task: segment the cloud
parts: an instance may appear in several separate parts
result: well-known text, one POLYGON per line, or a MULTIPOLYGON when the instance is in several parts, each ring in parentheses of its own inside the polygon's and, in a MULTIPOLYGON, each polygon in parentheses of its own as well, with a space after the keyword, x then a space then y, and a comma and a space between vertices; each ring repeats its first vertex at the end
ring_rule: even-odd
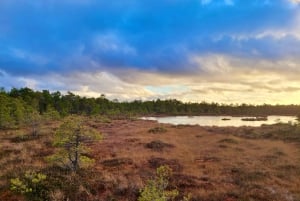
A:
POLYGON ((37 87, 37 82, 35 79, 23 77, 18 77, 12 76, 3 71, 0 70, 0 78, 1 76, 0 83, 0 87, 3 87, 7 89, 8 90, 14 87, 16 88, 20 88, 26 86, 34 89, 35 88, 37 87))
POLYGON ((16 59, 24 60, 30 62, 37 64, 42 66, 47 64, 48 63, 48 59, 42 56, 28 52, 25 51, 20 49, 14 48, 12 48, 11 51, 11 55, 16 59))
POLYGON ((185 101, 196 101, 203 100, 211 102, 237 103, 241 102, 255 104, 271 103, 298 104, 298 98, 300 98, 300 83, 298 77, 300 70, 298 67, 300 63, 300 59, 282 59, 273 61, 262 59, 258 60, 246 59, 224 55, 219 55, 210 54, 206 55, 199 55, 193 57, 198 66, 198 70, 190 74, 179 74, 170 76, 169 74, 143 72, 141 71, 130 71, 130 78, 124 73, 120 73, 119 77, 126 82, 136 83, 141 86, 146 86, 146 88, 154 93, 158 98, 176 98, 185 101), (287 99, 286 97, 293 97, 287 99))
POLYGON ((37 89, 49 88, 51 90, 73 91, 81 95, 94 96, 103 93, 112 98, 130 100, 142 97, 146 99, 158 98, 176 98, 187 101, 191 100, 195 101, 204 100, 211 101, 236 102, 240 101, 261 102, 265 101, 264 94, 268 94, 269 102, 294 102, 299 95, 298 86, 300 43, 300 12, 299 1, 293 0, 262 1, 222 0, 204 0, 140 1, 136 0, 122 1, 70 0, 65 1, 51 0, 40 1, 12 0, 1 0, 0 5, 0 85, 8 87, 30 86, 37 89), (284 97, 293 97, 293 100, 284 100, 284 97))
POLYGON ((94 70, 100 70, 105 66, 113 68, 126 68, 130 67, 136 69, 169 72, 190 70, 189 55, 207 52, 222 54, 230 52, 236 55, 262 57, 266 56, 274 57, 300 53, 297 45, 291 49, 290 43, 299 43, 299 39, 289 34, 293 28, 299 8, 287 6, 287 1, 281 0, 274 2, 265 3, 266 1, 232 1, 227 0, 193 1, 186 2, 181 0, 171 1, 131 1, 111 3, 104 1, 50 1, 22 1, 18 4, 14 1, 3 1, 0 10, 0 39, 2 54, 0 50, 0 68, 11 73, 33 73, 57 72, 69 70, 80 70, 84 67, 94 70), (26 57, 20 58, 12 52, 8 53, 11 49, 16 49, 26 53, 26 57), (79 56, 74 59, 74 55, 78 54, 78 47, 83 47, 79 56), (247 38, 247 40, 235 40, 240 37, 247 38), (203 4, 208 4, 213 7, 203 7, 203 4), (213 6, 222 4, 235 6, 213 6), (278 34, 281 40, 278 44, 278 34), (24 24, 24 17, 28 23, 24 24))
POLYGON ((24 87, 26 86, 34 89, 39 90, 47 89, 51 91, 55 91, 58 90, 64 93, 71 91, 76 94, 83 96, 92 97, 98 97, 102 94, 105 94, 109 99, 130 100, 141 99, 141 97, 148 97, 154 94, 142 86, 138 84, 133 84, 127 83, 121 80, 117 77, 110 73, 106 72, 89 73, 75 72, 71 74, 50 74, 42 76, 30 76, 30 78, 22 76, 15 77, 11 76, 6 73, 2 72, 4 77, 0 82, 0 86, 8 86, 7 89, 14 87, 24 87))
POLYGON ((113 33, 111 34, 100 34, 95 37, 93 44, 95 45, 95 49, 99 51, 108 52, 119 52, 125 54, 135 54, 135 49, 132 47, 131 47, 123 41, 117 36, 113 33))
POLYGON ((299 4, 300 2, 300 0, 291 0, 289 1, 295 4, 299 4))
POLYGON ((43 76, 15 77, 3 72, 4 78, 1 79, 0 86, 7 82, 6 86, 11 83, 11 87, 26 86, 32 87, 39 90, 46 89, 53 91, 59 90, 63 92, 71 91, 82 96, 97 97, 104 93, 109 99, 116 99, 124 101, 139 99, 146 100, 150 100, 158 98, 163 99, 176 99, 184 101, 201 102, 201 101, 227 103, 242 103, 261 104, 266 103, 297 104, 300 97, 300 82, 298 77, 300 69, 296 67, 300 65, 300 59, 271 61, 262 59, 257 61, 225 55, 220 55, 208 54, 206 55, 195 55, 192 57, 198 66, 197 71, 189 74, 175 74, 171 75, 167 73, 143 71, 130 69, 126 70, 122 69, 115 69, 113 74, 105 71, 99 72, 74 72, 70 74, 48 74, 43 76), (12 83, 11 80, 17 80, 12 83))

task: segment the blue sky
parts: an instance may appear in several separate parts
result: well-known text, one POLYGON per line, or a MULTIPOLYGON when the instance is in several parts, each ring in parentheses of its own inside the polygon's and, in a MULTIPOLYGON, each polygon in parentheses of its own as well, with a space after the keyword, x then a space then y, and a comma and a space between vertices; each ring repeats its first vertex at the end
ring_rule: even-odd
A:
POLYGON ((43 0, 0 0, 0 85, 6 88, 27 86, 36 89, 45 89, 66 91, 70 90, 80 95, 89 96, 99 96, 102 92, 109 98, 116 98, 122 100, 168 98, 175 98, 185 101, 199 101, 234 103, 244 102, 257 104, 266 103, 300 103, 300 82, 296 75, 300 73, 300 4, 298 0, 153 0, 104 1, 100 0, 43 0))

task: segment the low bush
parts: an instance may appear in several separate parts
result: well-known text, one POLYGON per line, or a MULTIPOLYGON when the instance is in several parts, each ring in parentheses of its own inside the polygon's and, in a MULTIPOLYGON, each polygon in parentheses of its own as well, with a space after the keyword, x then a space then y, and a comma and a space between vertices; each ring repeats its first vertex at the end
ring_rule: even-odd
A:
POLYGON ((167 143, 165 143, 159 140, 154 140, 156 141, 151 141, 151 142, 146 144, 145 147, 151 149, 155 151, 163 151, 164 148, 171 148, 175 146, 167 143))
POLYGON ((148 130, 149 133, 157 134, 160 133, 164 133, 168 131, 164 128, 162 127, 155 127, 148 130))
POLYGON ((238 144, 238 141, 234 139, 230 138, 225 138, 221 140, 219 140, 219 143, 223 143, 234 144, 238 144))
POLYGON ((46 186, 45 181, 47 177, 46 175, 41 173, 37 173, 33 171, 27 171, 25 174, 20 177, 14 178, 10 180, 10 190, 17 193, 24 195, 25 199, 29 201, 42 201, 49 200, 48 197, 48 190, 46 186))
POLYGON ((101 163, 106 167, 116 167, 127 164, 129 165, 133 164, 133 160, 129 158, 114 158, 116 159, 105 160, 101 163))
MULTIPOLYGON (((167 166, 162 166, 158 168, 157 169, 155 178, 147 181, 147 185, 141 190, 140 198, 139 196, 138 201, 164 201, 173 200, 179 195, 179 191, 176 189, 170 190, 169 187, 169 180, 172 175, 172 170, 167 166)), ((183 201, 187 201, 190 200, 190 196, 183 198, 183 201)))

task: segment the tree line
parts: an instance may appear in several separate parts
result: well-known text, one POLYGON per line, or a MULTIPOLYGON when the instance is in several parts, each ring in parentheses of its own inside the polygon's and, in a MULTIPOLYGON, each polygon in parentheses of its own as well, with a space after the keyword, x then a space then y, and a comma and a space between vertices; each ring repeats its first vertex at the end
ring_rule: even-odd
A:
POLYGON ((40 115, 45 116, 49 118, 53 118, 57 116, 66 116, 70 114, 87 115, 106 115, 114 117, 120 117, 138 115, 248 115, 255 116, 278 115, 296 115, 300 114, 300 105, 266 105, 231 104, 229 105, 223 104, 202 102, 198 103, 186 102, 182 102, 176 99, 143 101, 139 100, 128 102, 120 102, 117 100, 109 100, 103 94, 96 98, 89 98, 76 95, 71 92, 64 94, 58 91, 54 92, 50 92, 49 90, 35 91, 26 87, 24 88, 12 88, 10 91, 0 90, 0 128, 4 128, 21 125, 29 121, 33 116, 40 115))

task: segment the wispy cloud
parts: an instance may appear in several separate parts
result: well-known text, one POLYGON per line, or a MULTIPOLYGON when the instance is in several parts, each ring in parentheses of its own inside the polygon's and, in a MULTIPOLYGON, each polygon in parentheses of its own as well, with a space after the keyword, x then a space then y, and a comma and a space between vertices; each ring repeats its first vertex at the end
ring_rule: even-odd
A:
POLYGON ((48 0, 42 1, 10 0, 1 0, 0 5, 0 71, 2 75, 0 79, 1 86, 9 87, 30 86, 38 89, 47 88, 66 91, 71 90, 83 95, 89 96, 104 93, 113 98, 128 99, 177 98, 181 100, 235 102, 277 102, 294 103, 299 94, 298 71, 300 50, 300 6, 298 0, 257 1, 227 0, 208 0, 140 1, 136 0, 111 2, 100 0, 78 0, 68 1, 48 0), (266 100, 264 94, 268 94, 266 100))

